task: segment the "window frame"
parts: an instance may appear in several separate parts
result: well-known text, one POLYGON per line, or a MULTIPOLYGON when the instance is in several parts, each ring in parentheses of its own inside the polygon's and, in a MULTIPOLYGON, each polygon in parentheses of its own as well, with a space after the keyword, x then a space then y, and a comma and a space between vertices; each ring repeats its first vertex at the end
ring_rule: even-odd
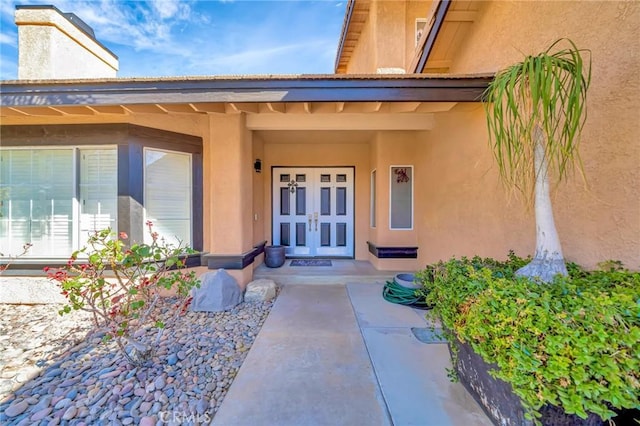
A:
POLYGON ((414 208, 415 204, 414 195, 414 191, 415 171, 413 165, 390 165, 389 168, 389 229, 395 231, 412 231, 414 228, 415 213, 414 208), (410 193, 410 205, 411 223, 410 227, 406 228, 395 228, 392 226, 393 212, 393 181, 395 177, 394 172, 393 173, 394 168, 406 168, 411 170, 410 178, 409 182, 411 186, 410 193))

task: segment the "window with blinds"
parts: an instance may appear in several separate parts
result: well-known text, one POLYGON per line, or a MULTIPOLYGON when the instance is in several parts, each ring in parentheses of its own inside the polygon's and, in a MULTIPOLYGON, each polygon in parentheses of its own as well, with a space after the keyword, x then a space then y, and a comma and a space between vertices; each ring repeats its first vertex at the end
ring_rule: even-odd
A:
POLYGON ((115 148, 89 149, 65 148, 28 148, 24 149, 0 149, 0 253, 5 256, 21 253, 25 242, 33 245, 25 257, 68 257, 72 252, 85 244, 89 232, 110 227, 116 230, 117 194, 117 157, 115 148))
MULTIPOLYGON (((192 245, 191 224, 192 196, 191 154, 145 148, 144 153, 145 162, 144 177, 144 194, 145 218, 153 223, 154 229, 165 242, 176 245, 180 243, 187 245, 192 245)), ((151 237, 148 233, 144 236, 147 242, 151 242, 151 237)))
POLYGON ((80 218, 79 226, 80 240, 80 247, 86 245, 87 238, 96 231, 110 228, 115 231, 117 230, 117 153, 115 149, 79 149, 79 196, 80 218))

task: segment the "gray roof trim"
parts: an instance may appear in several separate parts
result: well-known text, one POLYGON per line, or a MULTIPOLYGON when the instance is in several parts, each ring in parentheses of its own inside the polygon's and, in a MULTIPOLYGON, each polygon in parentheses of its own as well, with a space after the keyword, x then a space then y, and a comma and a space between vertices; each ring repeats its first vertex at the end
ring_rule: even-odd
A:
POLYGON ((0 106, 6 107, 99 105, 158 104, 212 102, 402 102, 410 101, 431 102, 477 102, 491 80, 492 76, 436 77, 423 75, 406 76, 354 76, 349 77, 331 75, 287 77, 238 77, 144 79, 80 80, 73 81, 0 82, 0 106))

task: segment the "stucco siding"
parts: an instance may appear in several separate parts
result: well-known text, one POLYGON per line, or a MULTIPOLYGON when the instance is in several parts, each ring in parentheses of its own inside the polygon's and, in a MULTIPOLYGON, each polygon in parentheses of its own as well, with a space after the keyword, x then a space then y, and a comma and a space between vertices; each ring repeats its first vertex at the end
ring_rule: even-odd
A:
MULTIPOLYGON (((347 66, 346 74, 356 74, 371 73, 375 72, 377 51, 376 50, 376 35, 375 31, 376 25, 376 17, 374 12, 370 10, 368 18, 363 27, 360 37, 347 66)), ((375 3, 371 5, 371 9, 375 9, 375 3)))
MULTIPOLYGON (((561 37, 569 37, 581 48, 590 49, 592 53, 592 82, 588 97, 588 117, 582 136, 580 149, 587 184, 577 175, 559 187, 553 199, 557 225, 567 258, 592 267, 598 262, 608 259, 621 259, 628 267, 637 268, 640 264, 640 89, 640 5, 634 2, 545 2, 541 4, 533 2, 491 2, 484 5, 462 48, 457 54, 451 68, 451 73, 466 73, 495 71, 521 59, 523 54, 535 54, 546 49, 552 42, 561 37)), ((476 132, 471 131, 472 139, 484 139, 487 131, 479 124, 476 132)), ((526 246, 533 248, 534 228, 525 236, 526 246)), ((467 122, 464 127, 472 128, 467 122)))

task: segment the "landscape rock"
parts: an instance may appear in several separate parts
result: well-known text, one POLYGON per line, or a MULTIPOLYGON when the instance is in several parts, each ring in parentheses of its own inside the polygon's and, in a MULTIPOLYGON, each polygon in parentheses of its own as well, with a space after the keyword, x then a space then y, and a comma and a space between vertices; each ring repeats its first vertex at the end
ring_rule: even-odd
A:
POLYGON ((248 284, 244 296, 244 302, 262 302, 271 300, 276 297, 277 290, 277 286, 273 280, 265 279, 260 279, 252 281, 248 284))
POLYGON ((191 304, 191 310, 195 312, 219 312, 228 310, 236 306, 243 301, 243 294, 236 280, 224 269, 220 269, 215 272, 207 272, 200 277, 201 281, 200 288, 194 288, 192 291, 193 300, 191 304))
MULTIPOLYGON (((9 426, 45 424, 84 425, 103 424, 116 425, 161 424, 163 413, 177 412, 214 417, 257 335, 273 303, 269 302, 241 304, 230 310, 219 312, 187 312, 166 328, 150 362, 140 367, 130 366, 113 341, 103 342, 102 335, 91 332, 91 318, 78 311, 63 317, 58 316, 61 305, 0 305, 0 373, 7 370, 12 371, 10 379, 0 379, 0 385, 7 381, 9 386, 0 388, 0 424, 9 426), (22 384, 17 381, 18 376, 33 372, 37 368, 40 373, 22 384), (40 339, 41 343, 34 345, 34 339, 40 339)), ((163 316, 173 312, 173 300, 158 302, 156 315, 163 316)))
POLYGON ((15 403, 9 406, 4 412, 5 415, 9 417, 15 417, 21 414, 26 411, 26 410, 29 406, 28 402, 23 400, 17 403, 15 403))

